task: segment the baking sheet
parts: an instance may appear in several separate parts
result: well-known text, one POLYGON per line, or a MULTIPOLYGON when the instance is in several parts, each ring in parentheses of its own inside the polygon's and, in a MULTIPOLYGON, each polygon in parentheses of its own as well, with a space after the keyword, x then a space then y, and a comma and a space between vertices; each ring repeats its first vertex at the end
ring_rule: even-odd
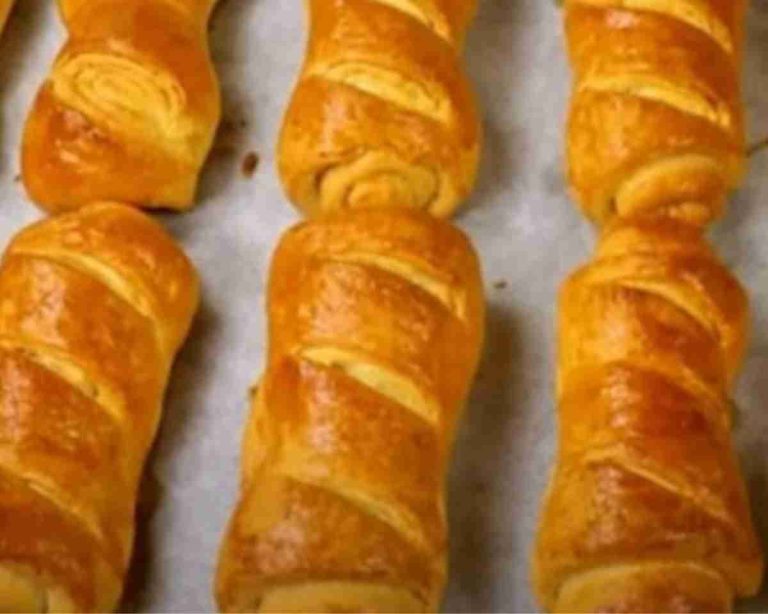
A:
MULTIPOLYGON (((452 565, 445 610, 460 612, 522 612, 536 609, 528 587, 528 561, 539 501, 552 459, 554 439, 553 376, 555 295, 563 278, 587 258, 594 235, 565 197, 561 170, 562 128, 568 91, 568 72, 561 46, 560 17, 553 0, 480 0, 481 9, 468 43, 467 62, 485 112, 486 144, 478 188, 458 222, 473 238, 484 264, 489 305, 488 342, 481 371, 461 432, 450 481, 452 565)), ((240 435, 247 408, 246 392, 264 365, 264 277, 278 234, 299 218, 284 199, 275 173, 273 151, 280 120, 303 52, 304 19, 300 0, 222 0, 211 25, 212 52, 222 80, 225 120, 202 181, 199 206, 190 214, 161 216, 200 269, 204 291, 203 306, 174 372, 158 444, 151 458, 141 503, 137 552, 123 609, 130 611, 212 612, 211 583, 217 547, 236 494, 240 435), (251 178, 245 177, 240 166, 247 152, 256 152, 261 162, 251 178)), ((729 216, 713 234, 720 251, 752 293, 755 325, 753 344, 736 397, 740 412, 737 436, 761 536, 768 545, 768 207, 768 150, 754 155, 747 185, 733 200, 729 216)), ((3 120, 0 140, 0 243, 41 214, 27 202, 17 178, 20 129, 34 94, 63 38, 53 0, 19 0, 0 47, 0 106, 3 120)), ((753 0, 748 26, 749 39, 745 80, 752 143, 768 135, 768 0, 753 0)), ((741 604, 745 610, 768 611, 768 590, 760 598, 741 604)))

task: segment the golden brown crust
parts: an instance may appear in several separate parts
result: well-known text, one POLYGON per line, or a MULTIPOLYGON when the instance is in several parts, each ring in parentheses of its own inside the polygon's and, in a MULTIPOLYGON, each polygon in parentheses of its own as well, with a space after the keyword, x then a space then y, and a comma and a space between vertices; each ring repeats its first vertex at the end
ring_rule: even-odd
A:
POLYGON ((480 275, 472 247, 459 231, 416 210, 363 210, 300 225, 285 234, 273 261, 269 292, 270 341, 267 372, 256 395, 243 443, 243 491, 220 552, 216 592, 222 611, 372 611, 422 611, 437 608, 445 576, 446 528, 442 486, 457 419, 478 360, 482 337, 483 305, 480 275))
POLYGON ((24 229, 16 235, 9 248, 11 253, 37 255, 64 263, 72 267, 91 271, 119 292, 127 302, 156 322, 156 330, 169 354, 174 354, 187 334, 190 321, 185 315, 195 310, 199 291, 196 276, 190 274, 190 262, 159 224, 148 223, 147 218, 132 211, 128 208, 110 203, 98 203, 89 206, 76 215, 59 216, 24 229))
POLYGON ((279 146, 279 164, 282 181, 291 200, 311 217, 347 208, 415 207, 441 217, 450 215, 470 192, 476 176, 481 128, 471 89, 458 64, 463 36, 475 9, 475 0, 342 0, 335 2, 309 1, 311 29, 306 61, 284 121, 279 146))
POLYGON ((575 76, 574 92, 568 129, 568 158, 569 174, 574 195, 588 216, 602 222, 615 213, 628 218, 650 208, 682 206, 692 201, 704 208, 697 221, 707 221, 719 213, 725 193, 740 181, 744 167, 743 114, 737 70, 741 35, 739 26, 744 10, 743 2, 725 2, 710 0, 614 0, 571 0, 566 3, 566 33, 575 76))
POLYGON ((136 491, 143 463, 157 427, 165 385, 173 357, 184 337, 197 304, 197 279, 191 264, 162 228, 139 212, 123 205, 101 204, 32 225, 15 236, 0 265, 0 488, 2 492, 0 535, 0 609, 22 605, 43 611, 106 611, 115 607, 131 552, 136 491))
POLYGON ((734 595, 749 595, 758 588, 762 574, 762 557, 751 521, 746 493, 730 440, 730 390, 743 353, 748 326, 746 298, 738 283, 718 261, 697 229, 682 221, 655 219, 618 222, 606 229, 596 261, 572 276, 563 289, 560 306, 559 403, 560 431, 558 462, 541 519, 534 565, 537 592, 544 606, 553 611, 602 612, 722 611, 728 611, 734 595))
POLYGON ((39 93, 25 128, 22 153, 23 179, 31 198, 49 211, 68 210, 102 200, 113 200, 144 207, 188 208, 192 203, 198 175, 211 144, 220 113, 218 86, 208 54, 205 25, 214 0, 187 2, 180 0, 58 0, 70 35, 39 93))
POLYGON ((736 597, 754 595, 762 578, 763 560, 750 515, 746 490, 730 439, 731 407, 729 399, 747 342, 749 317, 746 293, 707 245, 703 228, 722 212, 728 191, 740 182, 744 165, 744 129, 739 77, 745 4, 742 0, 565 0, 565 28, 575 79, 567 137, 570 189, 586 214, 603 227, 595 259, 566 282, 560 296, 558 376, 559 435, 558 458, 543 508, 533 562, 534 588, 543 607, 556 612, 729 612, 736 597))

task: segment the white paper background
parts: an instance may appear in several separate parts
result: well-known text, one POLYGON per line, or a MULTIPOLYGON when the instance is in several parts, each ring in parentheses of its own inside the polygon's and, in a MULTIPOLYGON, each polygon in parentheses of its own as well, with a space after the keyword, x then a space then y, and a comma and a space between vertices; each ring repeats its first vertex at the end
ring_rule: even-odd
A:
MULTIPOLYGON (((487 139, 479 187, 458 222, 474 239, 485 266, 489 306, 488 342, 484 361, 462 430, 450 483, 452 570, 445 607, 446 611, 532 611, 535 607, 528 588, 528 563, 539 499, 549 471, 554 442, 553 374, 555 294, 565 276, 588 257, 594 234, 565 197, 561 171, 562 129, 569 77, 562 49, 559 14, 551 0, 480 0, 481 9, 468 44, 467 63, 484 109, 487 139)), ((224 129, 202 179, 199 207, 187 215, 162 217, 200 269, 204 288, 204 304, 174 373, 158 445, 150 461, 137 552, 124 608, 141 611, 212 612, 211 581, 218 543, 236 493, 240 434, 247 408, 246 391, 263 367, 264 328, 263 295, 265 271, 279 234, 298 218, 283 196, 274 169, 273 149, 281 116, 303 52, 304 22, 301 0, 223 0, 211 25, 212 52, 221 76, 227 121, 235 128, 224 129), (261 166, 250 180, 239 172, 240 160, 249 149, 261 154, 261 166)), ((736 398, 741 410, 737 435, 761 535, 768 542, 768 217, 768 153, 754 156, 749 180, 714 235, 718 248, 751 291, 755 315, 754 342, 736 398)), ((0 47, 0 152, 0 243, 41 214, 27 202, 16 176, 21 125, 34 94, 63 38, 53 0, 19 0, 0 47)), ((745 80, 752 141, 768 136, 768 0, 754 0, 748 23, 749 39, 745 80)), ((768 590, 761 598, 742 605, 749 610, 768 610, 768 590)))

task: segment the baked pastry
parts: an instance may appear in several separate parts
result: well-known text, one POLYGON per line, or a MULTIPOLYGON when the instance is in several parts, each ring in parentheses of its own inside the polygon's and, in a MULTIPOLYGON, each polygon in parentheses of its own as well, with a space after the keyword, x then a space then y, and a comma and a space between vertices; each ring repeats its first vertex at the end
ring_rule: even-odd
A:
POLYGON ((430 216, 448 217, 468 194, 475 180, 481 134, 472 91, 458 64, 464 33, 475 11, 476 0, 308 0, 311 32, 306 60, 283 124, 278 150, 280 174, 289 199, 314 220, 294 228, 283 237, 273 261, 268 300, 270 344, 267 371, 253 398, 243 442, 241 494, 222 544, 216 582, 217 603, 225 612, 423 612, 437 609, 445 582, 447 546, 443 483, 458 417, 476 368, 482 342, 484 310, 479 266, 470 243, 458 230, 430 216))
POLYGON ((113 204, 98 204, 29 226, 13 239, 0 265, 0 612, 106 612, 116 607, 132 548, 135 504, 142 467, 157 428, 165 388, 174 355, 184 339, 199 300, 196 271, 173 240, 153 221, 131 208, 113 204))
POLYGON ((446 530, 443 484, 457 421, 477 365, 483 331, 484 308, 480 272, 471 243, 456 229, 417 210, 394 209, 347 212, 299 225, 285 234, 274 256, 268 293, 269 339, 267 371, 253 397, 251 413, 243 441, 241 495, 220 551, 216 588, 219 607, 226 612, 429 612, 438 606, 445 578, 446 530))
POLYGON ((748 307, 744 290, 707 245, 704 226, 721 212, 729 189, 737 184, 744 168, 743 125, 738 75, 745 3, 737 0, 632 1, 570 0, 565 2, 566 30, 576 81, 568 132, 569 175, 572 189, 583 210, 603 227, 596 259, 569 279, 560 293, 558 391, 560 429, 558 463, 547 494, 538 534, 533 567, 536 593, 545 609, 557 612, 729 612, 736 597, 755 594, 762 578, 762 556, 752 523, 745 487, 730 439, 731 405, 729 398, 743 355, 748 333, 748 307))
POLYGON ((206 38, 208 18, 215 0, 59 0, 59 6, 70 36, 41 89, 29 117, 23 138, 22 167, 24 184, 31 198, 50 212, 69 210, 101 200, 119 201, 141 207, 185 209, 192 205, 199 172, 211 145, 221 110, 217 82, 209 57, 206 38))
POLYGON ((669 207, 696 224, 710 221, 721 212, 728 191, 739 184, 744 172, 744 123, 739 78, 742 53, 745 0, 565 0, 565 28, 575 79, 567 136, 567 156, 571 189, 586 215, 601 224, 615 215, 628 217, 669 207))
POLYGON ((747 300, 740 286, 709 249, 699 230, 681 221, 668 220, 620 221, 606 229, 595 261, 572 277, 563 288, 560 302, 558 388, 560 427, 558 467, 551 485, 539 533, 535 560, 536 590, 545 608, 559 612, 728 612, 735 596, 752 594, 759 588, 762 572, 760 549, 753 529, 744 485, 730 440, 731 409, 728 397, 744 351, 748 322, 747 300))
POLYGON ((289 198, 311 217, 347 208, 414 207, 440 217, 449 217, 467 196, 475 181, 481 138, 479 118, 471 88, 458 63, 466 29, 475 13, 476 0, 309 0, 308 5, 311 28, 306 59, 284 121, 278 149, 280 175, 289 198))

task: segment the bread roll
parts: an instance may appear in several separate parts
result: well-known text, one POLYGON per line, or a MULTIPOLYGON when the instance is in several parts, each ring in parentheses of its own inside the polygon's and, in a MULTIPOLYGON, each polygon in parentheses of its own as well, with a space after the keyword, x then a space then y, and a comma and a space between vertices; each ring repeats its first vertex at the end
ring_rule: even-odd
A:
POLYGON ((157 224, 131 208, 113 204, 98 204, 29 226, 13 239, 0 265, 0 612, 109 612, 117 605, 132 549, 136 496, 142 468, 156 431, 161 412, 164 391, 174 356, 185 337, 198 301, 198 283, 194 269, 181 250, 157 224))
POLYGON ((603 227, 596 258, 567 281, 560 296, 558 380, 560 434, 557 464, 545 501, 533 562, 535 590, 544 608, 556 612, 729 612, 736 597, 753 595, 762 583, 763 559, 750 516, 746 490, 730 438, 732 416, 730 397, 747 342, 749 317, 745 291, 707 245, 704 226, 720 214, 730 188, 738 184, 744 168, 743 117, 739 80, 744 4, 741 0, 567 0, 565 4, 566 35, 576 75, 567 142, 571 189, 585 213, 603 227))
POLYGON ((565 28, 575 79, 567 136, 567 155, 572 192, 588 216, 602 224, 615 215, 627 217, 664 208, 675 209, 702 224, 710 221, 721 212, 728 191, 740 183, 744 170, 744 125, 739 76, 743 38, 744 0, 566 0, 565 28))
POLYGON ((458 230, 417 210, 390 209, 348 212, 297 226, 284 236, 273 259, 268 295, 269 341, 267 370, 255 394, 243 442, 241 494, 220 552, 216 588, 219 607, 226 612, 424 612, 438 608, 446 573, 446 521, 443 484, 458 419, 476 368, 483 334, 484 306, 479 268, 472 246, 458 230))
POLYGON ((308 0, 311 29, 305 62, 285 118, 278 148, 280 174, 288 197, 311 217, 349 208, 410 207, 425 210, 438 217, 449 217, 470 193, 476 175, 482 132, 472 90, 458 63, 464 36, 475 11, 476 0, 308 0))
POLYGON ((745 292, 710 250, 699 230, 677 220, 620 222, 607 228, 595 261, 574 275, 565 285, 560 300, 558 391, 560 426, 558 465, 550 487, 539 532, 535 562, 536 590, 545 608, 557 612, 729 612, 735 597, 753 594, 760 586, 763 568, 760 548, 753 529, 744 485, 730 440, 731 410, 729 396, 744 350, 748 327, 748 310, 745 292))
POLYGON ((149 208, 188 209, 192 204, 200 169, 208 153, 220 115, 219 91, 207 48, 207 23, 214 0, 57 0, 70 36, 40 91, 27 122, 23 138, 22 167, 24 184, 32 200, 50 212, 70 210, 101 200, 112 200, 149 208))

